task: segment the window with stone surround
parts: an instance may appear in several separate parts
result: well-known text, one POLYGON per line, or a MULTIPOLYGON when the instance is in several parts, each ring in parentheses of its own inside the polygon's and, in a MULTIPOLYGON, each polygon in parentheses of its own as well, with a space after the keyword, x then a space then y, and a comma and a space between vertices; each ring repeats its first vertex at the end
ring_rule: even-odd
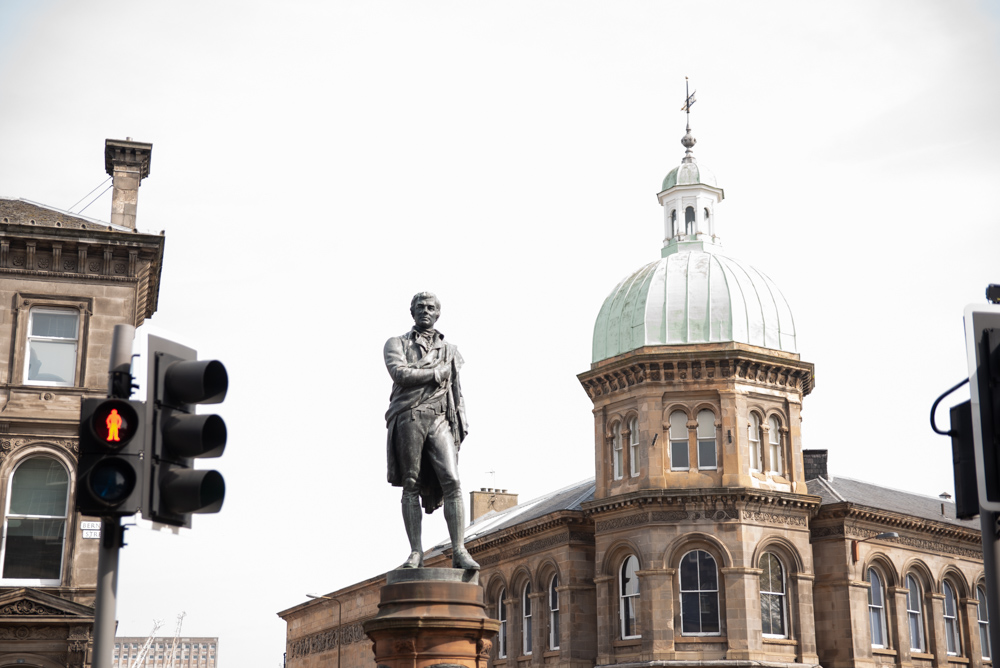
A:
POLYGON ((507 613, 505 601, 506 597, 506 591, 503 587, 498 594, 496 605, 496 610, 497 618, 500 622, 500 627, 497 640, 497 657, 504 660, 507 656, 508 627, 507 620, 507 613))
POLYGON ((629 555, 622 563, 619 573, 619 593, 620 639, 629 639, 641 637, 638 625, 639 619, 638 615, 639 597, 640 593, 637 573, 639 566, 637 558, 633 555, 629 555))
POLYGON ((982 658, 987 659, 991 658, 989 630, 989 620, 986 593, 982 585, 976 587, 975 593, 977 602, 977 615, 982 658))
POLYGON ((953 586, 947 580, 943 582, 944 604, 944 608, 943 612, 945 627, 946 650, 948 655, 960 656, 962 651, 958 613, 958 600, 953 586))
POLYGON ((874 568, 869 568, 867 572, 867 580, 870 585, 868 596, 869 620, 872 647, 883 648, 888 647, 884 590, 882 578, 874 568))
POLYGON ((77 310, 35 307, 29 310, 24 363, 24 383, 30 385, 55 386, 75 386, 76 382, 80 316, 77 310))
POLYGON ((922 653, 926 651, 922 588, 917 578, 912 575, 907 575, 906 579, 907 593, 906 601, 911 650, 922 653))
POLYGON ((677 221, 677 213, 676 209, 672 209, 670 214, 671 230, 671 238, 678 236, 677 221))
POLYGON ((749 452, 750 472, 759 472, 763 470, 762 460, 761 437, 761 423, 760 418, 757 413, 751 412, 749 417, 748 434, 749 452))
POLYGON ((63 549, 66 531, 69 491, 69 476, 65 467, 53 457, 31 456, 17 464, 7 482, 7 498, 3 526, 3 541, 0 545, 0 582, 4 585, 57 586, 61 584, 63 549))
POLYGON ((781 433, 780 424, 777 417, 773 415, 768 418, 768 434, 770 465, 770 472, 778 474, 783 474, 783 460, 781 442, 781 433))
POLYGON ((784 570, 780 561, 776 555, 767 552, 761 555, 758 566, 762 571, 760 578, 760 598, 762 629, 763 637, 776 638, 787 638, 787 619, 786 592, 784 570))
POLYGON ((682 411, 674 411, 669 417, 670 465, 671 470, 689 470, 690 466, 689 451, 689 442, 687 422, 687 415, 682 411))
POLYGON ((549 606, 549 635, 548 646, 550 650, 557 650, 560 646, 560 605, 558 588, 558 575, 553 575, 550 581, 548 592, 549 606))
POLYGON ((638 450, 639 440, 638 419, 633 417, 629 421, 628 427, 629 433, 629 458, 630 472, 632 477, 636 477, 640 474, 639 463, 639 455, 638 450))
POLYGON ((532 638, 533 634, 532 613, 532 591, 531 582, 526 582, 523 588, 521 597, 522 615, 522 655, 528 656, 532 654, 532 638))
POLYGON ((623 456, 624 458, 623 449, 621 421, 614 423, 612 430, 613 477, 615 481, 623 478, 623 456))
POLYGON ((698 468, 704 470, 714 470, 718 468, 715 415, 712 411, 706 409, 700 411, 697 416, 697 438, 698 468))
POLYGON ((721 635, 718 571, 714 556, 703 550, 694 550, 689 552, 681 559, 679 571, 680 593, 681 631, 682 635, 700 636, 721 635))

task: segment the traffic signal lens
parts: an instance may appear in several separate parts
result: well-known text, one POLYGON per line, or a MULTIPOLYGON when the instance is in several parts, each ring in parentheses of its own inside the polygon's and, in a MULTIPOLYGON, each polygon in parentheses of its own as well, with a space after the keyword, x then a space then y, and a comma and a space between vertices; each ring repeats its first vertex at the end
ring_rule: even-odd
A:
POLYGON ((136 476, 133 467, 122 459, 110 458, 98 462, 90 471, 88 475, 88 487, 91 494, 95 499, 110 506, 120 503, 130 495, 136 486, 136 476))
POLYGON ((91 422, 92 431, 99 441, 113 449, 117 449, 122 447, 131 440, 139 426, 139 418, 134 408, 127 401, 109 400, 102 403, 94 413, 91 422))

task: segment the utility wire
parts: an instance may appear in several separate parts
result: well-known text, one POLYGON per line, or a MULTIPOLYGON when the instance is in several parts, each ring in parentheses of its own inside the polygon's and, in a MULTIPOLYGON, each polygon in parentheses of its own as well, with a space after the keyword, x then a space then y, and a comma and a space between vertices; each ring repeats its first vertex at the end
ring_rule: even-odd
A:
POLYGON ((66 210, 72 212, 72 209, 103 185, 109 180, 111 180, 112 177, 109 176, 108 178, 88 193, 66 210))
POLYGON ((110 185, 89 203, 80 210, 77 214, 78 215, 82 214, 88 207, 103 196, 106 192, 112 188, 112 185, 110 185))

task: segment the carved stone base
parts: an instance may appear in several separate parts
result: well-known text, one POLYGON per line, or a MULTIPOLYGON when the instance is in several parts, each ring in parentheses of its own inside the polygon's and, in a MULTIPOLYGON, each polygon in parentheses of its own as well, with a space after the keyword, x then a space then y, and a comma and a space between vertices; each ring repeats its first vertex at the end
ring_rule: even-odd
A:
POLYGON ((444 568, 438 569, 425 568, 392 570, 387 576, 387 583, 381 590, 378 616, 364 623, 365 632, 374 643, 373 650, 378 668, 485 668, 492 645, 492 640, 499 628, 499 621, 491 619, 486 614, 482 587, 478 583, 478 572, 444 568))

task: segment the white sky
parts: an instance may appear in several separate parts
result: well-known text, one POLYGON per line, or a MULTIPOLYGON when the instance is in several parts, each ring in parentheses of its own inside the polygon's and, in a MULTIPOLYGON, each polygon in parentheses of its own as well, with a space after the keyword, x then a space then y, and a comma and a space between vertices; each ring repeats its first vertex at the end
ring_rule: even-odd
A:
MULTIPOLYGON (((409 329, 408 300, 416 290, 435 290, 444 302, 440 327, 467 358, 463 381, 472 429, 460 462, 465 490, 503 486, 527 499, 593 475, 592 404, 574 376, 589 369, 592 327, 602 301, 621 278, 660 255, 663 216, 655 198, 663 177, 682 157, 684 75, 699 93, 691 116, 698 160, 715 171, 727 197, 716 213, 727 254, 750 262, 780 285, 794 312, 802 357, 816 364, 817 389, 804 400, 804 447, 829 449, 832 473, 933 495, 952 490, 950 441, 931 432, 927 413, 935 397, 967 374, 961 313, 999 275, 996 188, 1000 174, 1000 45, 996 2, 543 2, 90 3, 5 1, 0 6, 0 193, 66 209, 103 180, 103 140, 128 136, 154 144, 150 176, 139 191, 138 227, 167 234, 157 325, 227 364, 232 389, 221 410, 230 429, 229 450, 215 465, 228 480, 226 508, 177 536, 140 527, 129 532, 120 566, 119 633, 142 635, 161 617, 168 635, 177 612, 186 610, 185 633, 221 637, 221 666, 277 665, 284 649, 284 626, 275 612, 396 566, 406 555, 396 490, 384 483, 384 416, 390 384, 380 354, 385 339, 409 329)), ((424 524, 429 544, 447 533, 438 513, 424 524)), ((110 194, 85 212, 107 220, 110 194)))

